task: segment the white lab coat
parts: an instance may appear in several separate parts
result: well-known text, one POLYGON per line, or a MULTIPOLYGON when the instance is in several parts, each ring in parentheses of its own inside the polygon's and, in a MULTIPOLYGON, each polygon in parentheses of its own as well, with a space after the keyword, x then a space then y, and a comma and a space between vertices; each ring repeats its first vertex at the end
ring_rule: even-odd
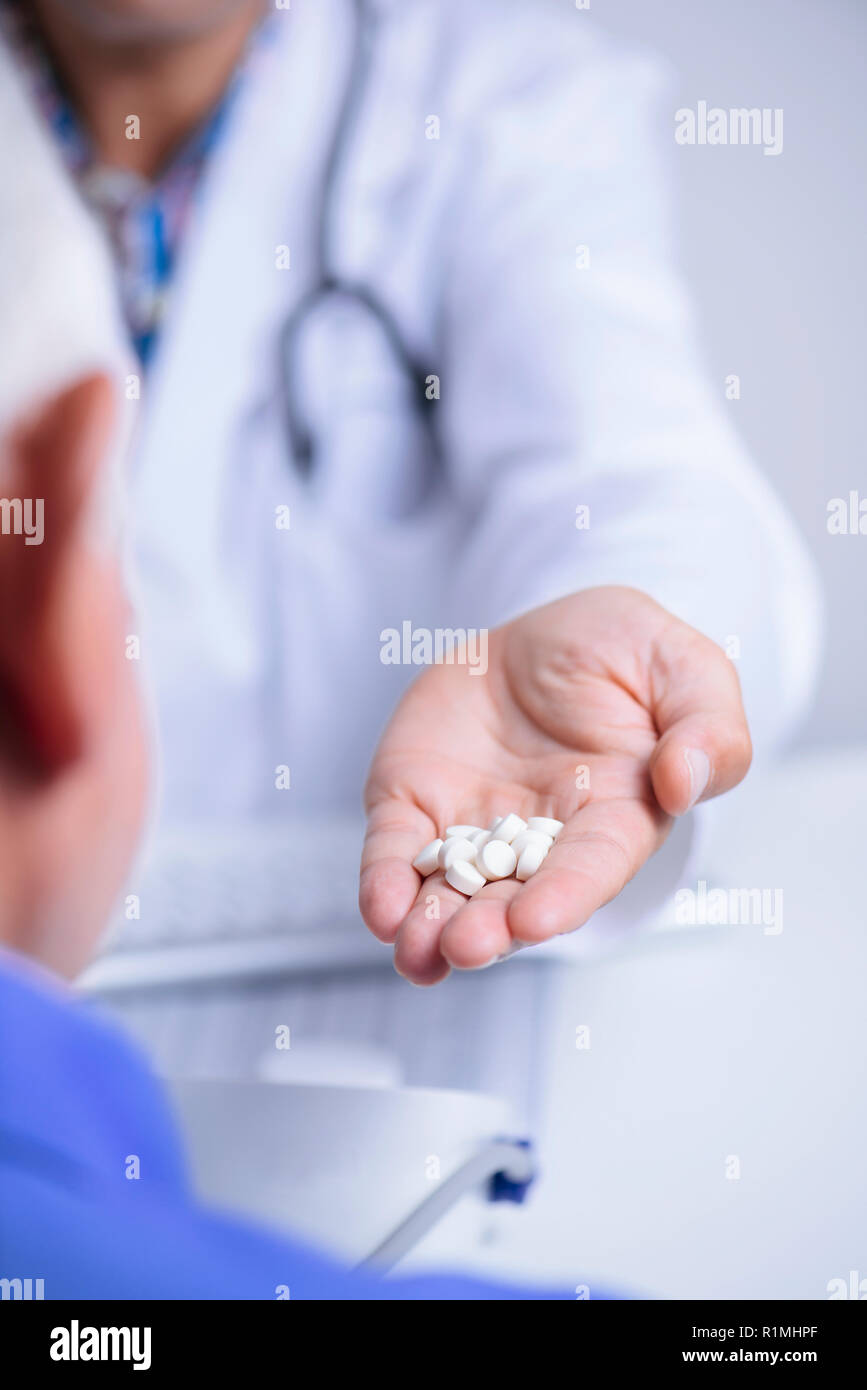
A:
POLYGON ((731 434, 721 385, 709 388, 701 374, 683 293, 668 261, 668 231, 653 136, 668 134, 656 66, 613 50, 579 13, 528 4, 379 3, 371 73, 341 185, 341 213, 333 233, 342 272, 377 289, 419 354, 440 376, 444 467, 418 503, 426 465, 417 423, 392 407, 394 384, 375 326, 334 315, 316 331, 304 387, 320 440, 320 458, 309 486, 293 470, 282 425, 277 331, 313 281, 316 220, 325 158, 351 55, 353 7, 348 0, 323 0, 276 13, 274 42, 264 48, 207 177, 199 214, 183 252, 172 309, 148 392, 134 480, 133 513, 142 589, 144 650, 156 681, 162 738, 165 817, 231 817, 355 809, 372 748, 400 690, 418 670, 381 664, 380 631, 409 619, 417 626, 493 626, 517 612, 581 587, 608 582, 635 584, 718 640, 737 635, 753 725, 760 743, 788 723, 803 699, 812 661, 811 600, 803 557, 775 502, 731 434), (277 766, 290 767, 291 791, 275 790, 277 766), (575 528, 577 505, 590 505, 590 530, 575 528), (291 528, 277 529, 274 509, 289 505, 291 528), (428 116, 440 118, 439 140, 425 138, 428 116), (276 269, 278 247, 289 247, 290 269, 276 269), (590 268, 576 267, 578 245, 589 247, 590 268))
POLYGON ((444 463, 424 492, 429 465, 419 424, 404 410, 375 325, 326 311, 302 364, 304 389, 321 448, 311 484, 296 475, 282 425, 278 329, 314 280, 316 221, 326 156, 353 49, 350 0, 322 0, 279 12, 205 182, 198 220, 184 248, 172 310, 148 391, 134 482, 134 523, 142 588, 144 649, 155 679, 163 750, 164 822, 353 810, 377 736, 414 668, 382 665, 379 633, 408 619, 418 627, 489 626, 564 593, 604 582, 636 585, 717 640, 739 639, 739 666, 758 749, 786 730, 804 702, 815 659, 815 598, 805 557, 776 500, 746 457, 729 424, 722 386, 704 381, 683 289, 670 263, 670 237, 657 144, 671 135, 662 76, 653 61, 615 49, 581 12, 527 3, 378 3, 371 70, 343 173, 332 234, 341 273, 376 289, 419 357, 435 365, 444 463), (274 789, 278 765, 290 767, 291 790, 274 789), (274 509, 289 505, 291 528, 277 529, 274 509), (579 504, 590 506, 590 529, 574 526, 579 504), (279 247, 289 247, 290 269, 275 268, 279 247))
MULTIPOLYGON (((605 583, 634 584, 720 642, 736 636, 749 715, 759 750, 784 733, 805 702, 816 658, 816 601, 810 572, 795 532, 733 435, 721 384, 703 379, 686 299, 670 261, 670 233, 657 146, 672 136, 658 65, 610 45, 584 12, 521 0, 376 0, 371 72, 346 156, 332 235, 341 274, 376 289, 414 351, 439 375, 442 464, 432 469, 419 423, 405 407, 375 323, 329 310, 312 330, 300 369, 307 416, 317 424, 318 464, 309 483, 294 470, 283 426, 278 330, 315 279, 315 241, 325 162, 353 51, 352 0, 302 1, 271 16, 272 41, 260 47, 205 178, 194 224, 187 230, 157 358, 143 395, 130 483, 130 525, 138 577, 139 633, 158 708, 162 829, 357 811, 371 750, 400 692, 418 668, 382 665, 380 634, 387 627, 488 627, 569 591, 605 583), (577 506, 590 506, 590 529, 575 529, 577 506), (291 789, 277 789, 278 768, 289 767, 291 789), (290 530, 276 526, 277 508, 289 507, 290 530)), ((646 894, 659 892, 659 867, 642 875, 646 894)))

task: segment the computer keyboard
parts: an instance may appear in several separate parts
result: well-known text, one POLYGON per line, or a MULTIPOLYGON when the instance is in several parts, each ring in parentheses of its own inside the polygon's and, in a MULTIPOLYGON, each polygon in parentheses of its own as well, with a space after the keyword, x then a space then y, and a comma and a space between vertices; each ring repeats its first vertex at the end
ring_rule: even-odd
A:
POLYGON ((223 828, 193 828, 155 838, 141 864, 129 880, 97 959, 82 979, 84 984, 108 988, 115 984, 163 983, 178 978, 289 968, 329 968, 336 964, 380 959, 382 950, 362 925, 357 908, 358 869, 362 835, 361 820, 329 818, 297 825, 285 822, 251 822, 223 828))

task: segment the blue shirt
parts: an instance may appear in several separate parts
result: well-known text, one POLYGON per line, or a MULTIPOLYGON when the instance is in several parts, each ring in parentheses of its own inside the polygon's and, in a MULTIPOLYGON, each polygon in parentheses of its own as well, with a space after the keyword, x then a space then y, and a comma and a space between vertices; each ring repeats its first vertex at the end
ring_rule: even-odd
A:
POLYGON ((181 1148, 162 1089, 135 1048, 118 1029, 98 1017, 26 959, 0 951, 0 1279, 43 1280, 45 1299, 275 1299, 288 1296, 292 1299, 518 1299, 565 1298, 570 1295, 506 1288, 457 1277, 381 1280, 370 1274, 349 1272, 310 1247, 201 1207, 189 1187, 181 1148), (125 1174, 130 1155, 138 1155, 140 1177, 131 1181, 125 1174))

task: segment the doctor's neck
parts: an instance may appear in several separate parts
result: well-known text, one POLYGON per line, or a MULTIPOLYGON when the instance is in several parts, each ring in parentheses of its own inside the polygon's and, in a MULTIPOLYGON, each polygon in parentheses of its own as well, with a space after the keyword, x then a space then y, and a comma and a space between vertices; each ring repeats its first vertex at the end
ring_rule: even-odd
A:
POLYGON ((102 162, 152 179, 216 104, 242 55, 248 38, 265 11, 265 0, 24 0, 102 162), (138 117, 138 138, 129 138, 129 116, 138 117))

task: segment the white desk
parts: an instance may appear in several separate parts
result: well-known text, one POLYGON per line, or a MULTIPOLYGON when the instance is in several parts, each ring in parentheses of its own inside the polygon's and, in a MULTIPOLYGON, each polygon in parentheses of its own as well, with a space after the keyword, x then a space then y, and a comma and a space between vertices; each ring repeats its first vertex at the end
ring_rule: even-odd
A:
MULTIPOLYGON (((867 1043, 864 1002, 867 973, 867 751, 803 757, 767 777, 757 773, 721 804, 700 876, 723 888, 783 890, 784 926, 779 936, 752 925, 664 929, 579 966, 535 966, 522 955, 477 976, 455 977, 446 988, 413 992, 391 974, 386 952, 347 919, 326 921, 329 932, 352 931, 367 969, 327 980, 328 947, 315 926, 287 942, 279 932, 255 946, 284 954, 259 966, 260 981, 191 984, 180 996, 145 990, 122 1005, 122 1013, 173 1072, 180 1057, 188 1077, 252 1076, 277 1023, 298 1023, 299 1066, 308 1035, 341 1039, 348 1063, 361 1064, 360 1039, 375 1046, 366 1065, 382 1080, 401 1079, 417 1086, 456 1086, 503 1094, 503 1078, 513 1081, 518 1130, 527 1126, 520 1104, 530 1091, 543 1107, 529 1125, 541 1148, 542 1178, 527 1208, 489 1212, 470 1243, 447 1223, 423 1244, 413 1263, 464 1261, 465 1267, 575 1285, 584 1281, 667 1297, 824 1297, 829 1280, 867 1273, 867 1186, 865 1182, 867 1043), (576 1049, 576 1028, 590 1027, 590 1050, 576 1049), (725 1176, 731 1158, 740 1161, 740 1178, 725 1176), (302 974, 308 951, 318 974, 302 974)), ((224 948, 241 964, 249 962, 250 941, 228 937, 224 948)), ((348 1084, 366 1079, 362 1071, 334 1075, 348 1084)), ((349 880, 333 888, 349 900, 349 880)))
POLYGON ((663 1297, 827 1297, 827 1282, 867 1267, 867 750, 801 757, 767 778, 757 775, 724 803, 708 848, 706 879, 726 888, 783 888, 784 928, 778 936, 752 926, 696 928, 646 939, 633 953, 562 974, 549 1040, 547 1117, 541 1133, 544 1179, 525 1217, 488 1257, 492 1265, 578 1282, 582 1277, 663 1297), (586 1023, 591 1028, 591 1049, 575 1050, 575 1028, 586 1023), (725 1176, 729 1156, 740 1159, 740 1179, 725 1176))

